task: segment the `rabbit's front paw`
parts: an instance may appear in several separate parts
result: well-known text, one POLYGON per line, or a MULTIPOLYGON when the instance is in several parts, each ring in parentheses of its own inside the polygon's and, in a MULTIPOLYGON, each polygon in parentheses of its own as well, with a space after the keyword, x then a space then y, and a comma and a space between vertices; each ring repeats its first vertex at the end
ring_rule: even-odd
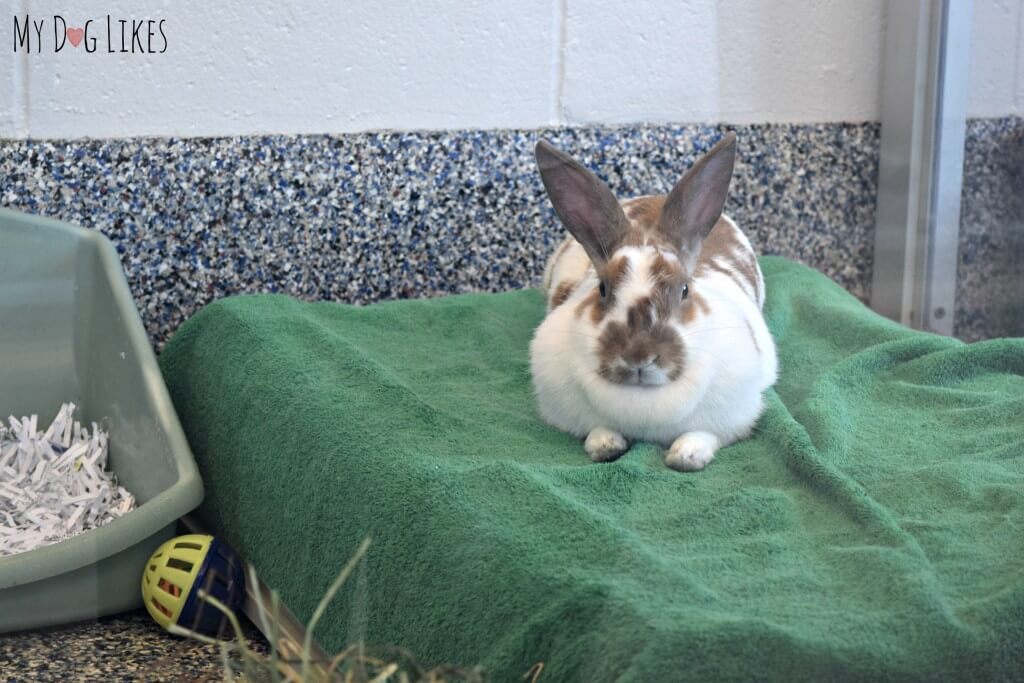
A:
POLYGON ((665 463, 668 467, 680 471, 697 471, 703 469, 713 458, 719 443, 718 438, 712 433, 695 431, 686 433, 675 440, 665 456, 665 463))
POLYGON ((584 444, 586 452, 594 462, 608 462, 620 456, 627 450, 629 445, 626 439, 620 433, 604 428, 594 428, 588 435, 584 444))

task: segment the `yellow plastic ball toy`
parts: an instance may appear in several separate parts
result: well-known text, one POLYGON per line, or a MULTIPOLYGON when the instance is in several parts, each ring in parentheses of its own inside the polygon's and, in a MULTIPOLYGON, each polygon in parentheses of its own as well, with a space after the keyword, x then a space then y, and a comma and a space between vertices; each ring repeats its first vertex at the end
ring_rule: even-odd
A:
POLYGON ((245 587, 243 565, 236 553, 225 543, 209 535, 192 534, 176 537, 162 544, 151 557, 144 570, 141 581, 142 594, 147 611, 159 625, 167 630, 172 624, 201 633, 223 635, 228 627, 226 616, 199 596, 199 590, 203 589, 236 613, 241 610, 245 599, 245 587))

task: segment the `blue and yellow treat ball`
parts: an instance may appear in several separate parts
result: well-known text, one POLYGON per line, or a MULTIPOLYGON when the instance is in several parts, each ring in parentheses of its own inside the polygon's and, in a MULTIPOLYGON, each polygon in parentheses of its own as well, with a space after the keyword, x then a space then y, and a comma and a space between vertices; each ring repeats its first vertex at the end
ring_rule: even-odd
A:
POLYGON ((200 588, 219 600, 235 613, 240 613, 245 601, 245 585, 243 565, 237 554, 225 543, 209 535, 192 534, 176 537, 162 544, 151 557, 142 575, 141 586, 145 606, 155 621, 167 630, 172 624, 201 633, 220 636, 231 633, 230 625, 222 612, 199 597, 200 588))

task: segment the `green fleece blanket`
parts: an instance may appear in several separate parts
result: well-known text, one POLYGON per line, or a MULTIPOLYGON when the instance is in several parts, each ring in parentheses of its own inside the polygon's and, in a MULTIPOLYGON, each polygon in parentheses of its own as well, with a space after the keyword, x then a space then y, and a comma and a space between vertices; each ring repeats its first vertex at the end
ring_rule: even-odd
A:
POLYGON ((782 370, 754 438, 724 449, 705 471, 688 475, 664 468, 659 448, 641 444, 613 464, 592 464, 579 442, 539 422, 532 399, 526 346, 545 309, 538 291, 386 303, 362 308, 268 296, 234 297, 211 304, 184 325, 161 356, 163 369, 208 490, 201 512, 210 526, 246 556, 303 621, 309 618, 323 591, 365 535, 374 539, 362 572, 343 590, 316 632, 328 650, 357 639, 406 647, 427 663, 482 664, 496 681, 517 681, 536 661, 545 663, 541 682, 629 680, 1004 680, 1024 678, 1024 339, 1004 339, 970 345, 905 329, 874 314, 819 273, 783 260, 766 256, 767 317, 778 342, 782 370))

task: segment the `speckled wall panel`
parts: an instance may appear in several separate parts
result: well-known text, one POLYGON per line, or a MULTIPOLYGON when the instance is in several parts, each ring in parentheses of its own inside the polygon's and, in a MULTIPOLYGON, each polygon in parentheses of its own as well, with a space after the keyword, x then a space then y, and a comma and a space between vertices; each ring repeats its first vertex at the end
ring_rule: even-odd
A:
MULTIPOLYGON (((336 137, 322 136, 50 142, 0 141, 0 201, 7 207, 52 216, 101 230, 116 242, 149 332, 158 347, 183 319, 212 298, 240 292, 283 291, 309 298, 357 302, 475 290, 498 290, 535 284, 546 256, 561 235, 533 167, 530 149, 539 134, 548 137, 598 171, 622 195, 666 191, 691 160, 720 134, 719 129, 699 125, 526 131, 458 131, 443 133, 379 133, 336 137)), ((866 124, 739 126, 740 158, 728 208, 763 252, 787 255, 819 268, 864 300, 869 293, 878 149, 878 125, 866 124)), ((969 340, 1024 332, 1024 118, 975 120, 968 124, 957 293, 956 335, 969 340)))
POLYGON ((1024 336, 1024 118, 1012 117, 971 121, 968 126, 965 148, 964 185, 962 200, 955 322, 955 334, 966 341, 1001 336, 1024 336))
MULTIPOLYGON (((598 171, 622 195, 667 191, 699 151, 707 149, 722 131, 703 125, 521 131, 388 132, 340 136, 284 136, 207 139, 142 139, 60 142, 0 141, 0 201, 5 207, 46 215, 100 230, 116 243, 147 329, 157 347, 189 315, 213 298, 244 292, 283 291, 305 298, 357 302, 478 290, 496 291, 536 284, 547 256, 563 234, 544 195, 532 158, 532 147, 541 133, 598 171)), ((863 299, 869 291, 879 128, 866 124, 739 126, 740 156, 728 209, 763 251, 787 255, 819 268, 863 299)))

